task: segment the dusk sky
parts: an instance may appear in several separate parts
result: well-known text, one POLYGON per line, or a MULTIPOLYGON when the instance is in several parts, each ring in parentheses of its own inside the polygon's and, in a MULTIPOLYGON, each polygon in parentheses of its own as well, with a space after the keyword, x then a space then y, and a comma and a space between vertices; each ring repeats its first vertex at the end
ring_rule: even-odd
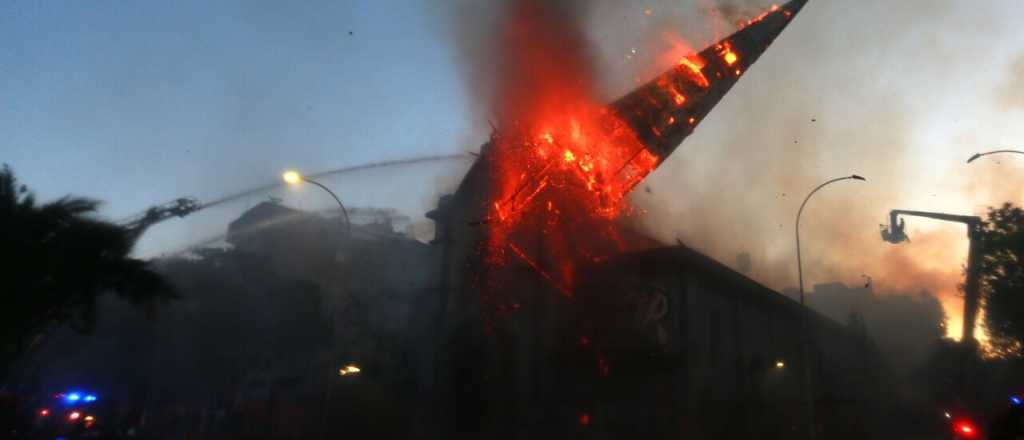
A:
MULTIPOLYGON (((467 85, 468 67, 456 38, 491 38, 487 30, 456 22, 458 2, 398 0, 365 2, 64 2, 8 1, 0 4, 0 159, 45 201, 70 193, 101 199, 105 216, 116 220, 184 195, 207 200, 275 181, 286 167, 312 172, 376 161, 477 150, 490 129, 467 85)), ((636 203, 649 211, 637 222, 666 243, 680 238, 728 264, 744 250, 754 257, 752 277, 776 289, 796 285, 792 223, 802 197, 821 180, 857 172, 870 181, 833 187, 817 196, 804 215, 806 277, 809 284, 838 281, 854 284, 871 275, 878 292, 915 292, 925 288, 942 299, 950 319, 950 334, 960 334, 956 286, 967 249, 963 227, 921 219, 907 219, 911 243, 896 247, 878 239, 878 227, 892 207, 980 215, 989 206, 1022 198, 1024 156, 991 156, 968 166, 964 162, 973 152, 1024 146, 1024 32, 1019 23, 1024 7, 1018 0, 964 1, 813 0, 674 155, 647 181, 652 193, 637 194, 636 203)), ((697 49, 736 28, 710 12, 737 4, 756 12, 772 2, 652 1, 631 3, 595 0, 585 19, 602 96, 617 97, 665 66, 659 63, 675 34, 697 49)), ((416 220, 459 181, 466 164, 455 162, 360 173, 326 180, 350 206, 394 207, 416 220)), ((224 231, 227 222, 268 195, 284 196, 287 204, 308 209, 330 207, 331 199, 313 187, 258 196, 156 226, 137 246, 139 256, 159 255, 224 231)))

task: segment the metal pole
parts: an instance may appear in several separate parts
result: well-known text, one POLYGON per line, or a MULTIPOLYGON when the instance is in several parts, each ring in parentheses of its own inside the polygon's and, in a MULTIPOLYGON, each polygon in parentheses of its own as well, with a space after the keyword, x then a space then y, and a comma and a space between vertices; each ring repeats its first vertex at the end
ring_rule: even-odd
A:
MULTIPOLYGON (((327 380, 321 419, 321 438, 326 438, 328 425, 327 424, 333 381, 336 372, 332 370, 327 380)), ((351 223, 346 209, 340 199, 331 189, 317 181, 300 175, 299 178, 304 181, 319 187, 332 196, 339 206, 346 224, 347 232, 351 235, 351 223)), ((333 369, 333 354, 330 358, 331 364, 328 365, 333 369)))
POLYGON ((325 439, 327 436, 327 421, 329 410, 329 406, 331 393, 332 389, 333 381, 335 375, 336 374, 332 372, 331 376, 329 376, 326 386, 325 398, 323 405, 321 421, 321 439, 325 439))
POLYGON ((809 351, 809 333, 807 329, 807 316, 809 312, 805 305, 805 294, 802 270, 802 261, 799 230, 802 211, 811 197, 819 190, 825 186, 838 181, 850 179, 859 180, 866 180, 862 177, 857 175, 848 176, 832 179, 821 184, 809 193, 800 206, 796 220, 795 230, 797 251, 799 287, 799 297, 801 308, 800 332, 801 344, 802 392, 805 405, 806 427, 808 440, 813 440, 816 433, 811 375, 811 369, 809 351))
POLYGON ((341 210, 346 223, 347 229, 350 234, 351 232, 351 225, 347 211, 337 195, 326 186, 314 180, 304 177, 300 177, 304 181, 313 184, 319 187, 327 192, 335 199, 341 210))

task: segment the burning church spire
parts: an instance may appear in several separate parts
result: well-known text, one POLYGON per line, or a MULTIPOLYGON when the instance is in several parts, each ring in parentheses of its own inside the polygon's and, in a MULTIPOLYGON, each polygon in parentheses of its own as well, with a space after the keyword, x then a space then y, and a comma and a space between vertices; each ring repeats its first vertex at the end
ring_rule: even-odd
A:
POLYGON ((782 6, 775 5, 762 14, 747 21, 740 30, 697 53, 679 59, 678 65, 612 103, 613 112, 630 127, 649 152, 663 161, 693 130, 769 46, 808 0, 793 0, 782 6))
POLYGON ((604 342, 587 332, 588 289, 599 274, 587 273, 614 255, 658 244, 625 230, 622 218, 634 214, 625 197, 685 139, 794 17, 807 0, 797 0, 769 10, 749 21, 739 31, 703 50, 679 60, 678 65, 609 105, 596 99, 594 76, 579 18, 545 0, 510 0, 501 26, 496 27, 500 58, 495 64, 494 132, 455 193, 440 200, 438 208, 427 215, 437 222, 437 242, 443 246, 441 325, 450 351, 439 357, 441 365, 452 370, 441 370, 438 387, 453 403, 458 423, 486 419, 488 425, 459 430, 473 433, 477 429, 520 429, 537 402, 541 412, 564 403, 564 396, 544 400, 540 391, 545 362, 557 353, 583 351, 564 372, 586 371, 607 377, 612 362, 602 354, 604 342))
POLYGON ((607 106, 594 100, 593 80, 582 31, 559 15, 558 10, 541 1, 523 0, 511 4, 505 25, 498 33, 505 59, 499 82, 496 130, 482 156, 487 184, 480 217, 486 244, 482 252, 485 262, 499 263, 509 258, 521 260, 564 293, 572 291, 574 261, 599 259, 627 248, 614 223, 619 217, 633 213, 625 196, 672 153, 785 28, 807 0, 793 0, 782 6, 775 6, 742 24, 738 31, 695 54, 686 55, 672 68, 607 106), (530 245, 538 234, 546 237, 544 246, 530 245))

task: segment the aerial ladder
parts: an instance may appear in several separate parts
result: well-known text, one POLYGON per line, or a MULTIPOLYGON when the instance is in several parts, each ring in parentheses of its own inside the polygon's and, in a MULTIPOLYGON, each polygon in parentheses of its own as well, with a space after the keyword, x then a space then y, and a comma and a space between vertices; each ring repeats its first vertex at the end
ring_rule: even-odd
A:
POLYGON ((155 224, 174 217, 184 217, 205 207, 196 200, 191 198, 179 198, 170 202, 148 208, 145 212, 123 220, 118 223, 127 231, 132 242, 136 242, 147 229, 155 224))
POLYGON ((890 223, 888 229, 885 225, 881 225, 881 235, 883 240, 895 244, 909 240, 905 232, 905 221, 898 216, 915 216, 965 224, 969 241, 968 261, 966 274, 962 342, 967 343, 975 343, 974 330, 979 305, 980 291, 980 262, 981 254, 980 249, 982 229, 982 219, 977 216, 969 216, 929 212, 905 210, 891 210, 890 215, 890 223))
POLYGON ((967 235, 969 239, 969 246, 964 293, 964 310, 961 343, 963 348, 960 362, 958 383, 962 398, 968 396, 967 378, 967 371, 972 351, 977 345, 974 335, 974 331, 980 298, 980 283, 981 243, 983 223, 981 217, 906 210, 891 210, 890 215, 890 221, 888 229, 885 225, 880 225, 882 240, 895 244, 910 240, 905 233, 905 222, 900 216, 915 216, 965 224, 967 228, 967 235))

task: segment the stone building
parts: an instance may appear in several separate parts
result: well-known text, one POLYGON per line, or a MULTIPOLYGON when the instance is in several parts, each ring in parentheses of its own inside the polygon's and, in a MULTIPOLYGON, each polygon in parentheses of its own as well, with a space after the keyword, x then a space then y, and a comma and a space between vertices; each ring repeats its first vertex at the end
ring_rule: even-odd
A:
POLYGON ((480 246, 487 234, 480 226, 487 187, 482 184, 485 162, 476 162, 455 192, 440 199, 438 208, 427 215, 435 221, 441 261, 441 297, 436 380, 430 388, 423 432, 458 438, 680 438, 791 438, 807 432, 800 376, 801 313, 807 313, 816 426, 823 438, 861 438, 874 428, 856 423, 868 419, 878 374, 877 355, 863 333, 802 308, 796 302, 683 245, 666 247, 620 226, 630 248, 613 257, 586 264, 577 270, 578 282, 570 293, 561 290, 542 274, 558 267, 549 257, 544 235, 521 241, 533 264, 510 258, 495 268, 480 260, 480 246), (499 295, 481 289, 480 273, 501 286, 499 295))

